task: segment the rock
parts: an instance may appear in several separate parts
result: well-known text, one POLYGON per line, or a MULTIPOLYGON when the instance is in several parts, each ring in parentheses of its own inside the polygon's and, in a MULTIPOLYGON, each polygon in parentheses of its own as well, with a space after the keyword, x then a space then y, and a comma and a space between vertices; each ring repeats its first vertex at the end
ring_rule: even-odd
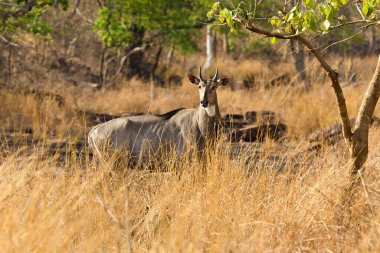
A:
POLYGON ((226 127, 232 129, 239 129, 246 125, 247 123, 244 118, 244 115, 240 114, 226 114, 222 119, 224 127, 226 127))
POLYGON ((233 121, 227 120, 223 120, 223 126, 227 128, 234 129, 239 129, 245 126, 246 124, 246 122, 233 121))
POLYGON ((266 140, 267 138, 275 140, 277 140, 281 138, 285 135, 287 131, 287 126, 284 124, 280 123, 278 124, 264 124, 256 126, 251 126, 240 129, 238 135, 240 135, 242 140, 248 142, 255 142, 257 141, 262 142, 266 140))
POLYGON ((249 123, 253 123, 257 122, 257 112, 255 111, 247 111, 245 114, 246 121, 249 123))
POLYGON ((225 120, 242 121, 246 120, 244 118, 244 115, 240 114, 226 114, 223 118, 225 120))
MULTIPOLYGON (((341 123, 337 123, 333 125, 328 127, 323 130, 316 130, 316 131, 309 135, 309 142, 313 143, 314 142, 325 142, 330 145, 332 145, 336 144, 339 140, 343 139, 342 129, 342 125, 341 123)), ((372 117, 371 125, 375 127, 379 127, 380 125, 380 119, 375 116, 372 117)), ((353 128, 355 123, 356 118, 351 118, 353 119, 350 119, 351 128, 353 128)))
POLYGON ((275 119, 275 113, 271 111, 263 111, 261 112, 262 120, 265 123, 273 123, 275 119))

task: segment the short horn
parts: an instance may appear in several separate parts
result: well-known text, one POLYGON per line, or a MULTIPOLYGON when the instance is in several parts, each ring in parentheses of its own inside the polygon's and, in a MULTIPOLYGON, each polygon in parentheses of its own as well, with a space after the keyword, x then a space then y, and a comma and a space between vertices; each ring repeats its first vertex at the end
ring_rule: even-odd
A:
POLYGON ((218 70, 217 68, 215 74, 212 79, 214 81, 218 80, 217 79, 218 75, 218 70))
POLYGON ((203 77, 202 76, 201 67, 199 67, 199 76, 200 80, 204 81, 203 77))

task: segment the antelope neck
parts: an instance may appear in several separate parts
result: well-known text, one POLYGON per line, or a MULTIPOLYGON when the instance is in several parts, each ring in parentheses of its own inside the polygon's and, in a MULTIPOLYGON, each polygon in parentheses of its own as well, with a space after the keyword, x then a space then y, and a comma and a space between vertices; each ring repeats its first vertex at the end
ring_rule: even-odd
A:
POLYGON ((206 120, 207 118, 214 119, 218 119, 220 118, 220 114, 219 109, 217 101, 215 104, 210 104, 206 107, 204 107, 201 105, 199 106, 198 111, 200 115, 199 116, 203 118, 204 116, 206 120))

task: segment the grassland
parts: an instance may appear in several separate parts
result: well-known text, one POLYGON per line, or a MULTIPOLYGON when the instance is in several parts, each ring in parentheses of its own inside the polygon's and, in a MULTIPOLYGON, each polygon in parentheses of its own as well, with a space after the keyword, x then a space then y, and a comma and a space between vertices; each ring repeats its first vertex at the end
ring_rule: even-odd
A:
MULTIPOLYGON (((348 155, 343 141, 333 146, 323 144, 319 153, 302 152, 308 144, 307 136, 317 129, 326 127, 339 121, 334 94, 317 66, 308 69, 313 81, 313 89, 307 94, 295 86, 253 91, 222 89, 218 91, 221 112, 240 113, 250 110, 271 110, 276 112, 289 127, 288 140, 281 144, 268 141, 261 146, 259 159, 246 163, 247 153, 231 160, 227 152, 231 144, 219 142, 217 150, 210 150, 206 173, 201 173, 197 164, 190 158, 176 159, 169 157, 151 172, 124 167, 114 170, 113 161, 99 165, 91 161, 87 151, 78 155, 67 145, 65 160, 58 162, 56 156, 46 156, 44 144, 54 139, 73 142, 84 138, 89 129, 82 115, 76 115, 75 109, 112 113, 143 111, 159 113, 178 107, 195 107, 197 103, 197 91, 185 80, 180 88, 154 88, 153 92, 139 80, 122 81, 115 90, 97 91, 76 87, 69 87, 62 81, 53 85, 53 80, 46 80, 46 87, 62 94, 67 101, 62 109, 51 98, 40 102, 32 96, 7 92, 0 93, 1 129, 19 129, 21 138, 22 129, 33 128, 33 138, 40 140, 26 149, 1 146, 0 172, 0 247, 2 252, 127 252, 131 250, 138 252, 309 252, 380 252, 380 129, 372 128, 370 134, 370 152, 351 211, 343 205, 344 190, 348 182, 348 155), (279 144, 281 163, 273 163, 268 159, 279 144)), ((290 64, 253 61, 240 61, 237 70, 228 67, 238 63, 228 59, 220 59, 218 65, 224 75, 241 76, 252 71, 263 84, 275 73, 294 72, 290 64)), ((360 84, 344 88, 350 115, 354 117, 371 74, 372 58, 352 59, 360 84)), ((375 114, 380 116, 380 111, 378 106, 375 114)))

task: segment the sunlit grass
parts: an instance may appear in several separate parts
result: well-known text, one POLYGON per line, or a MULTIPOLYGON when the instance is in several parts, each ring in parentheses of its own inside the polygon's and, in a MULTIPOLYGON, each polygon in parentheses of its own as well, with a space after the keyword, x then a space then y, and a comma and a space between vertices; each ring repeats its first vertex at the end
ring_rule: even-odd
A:
MULTIPOLYGON (((0 241, 3 251, 33 251, 37 252, 54 251, 92 252, 105 250, 126 252, 130 246, 134 251, 210 251, 214 252, 229 251, 238 252, 267 251, 295 251, 300 250, 329 251, 371 249, 378 246, 378 211, 380 207, 379 190, 379 159, 372 153, 364 176, 365 187, 361 188, 354 206, 355 216, 350 226, 342 227, 339 221, 345 211, 341 205, 343 190, 347 183, 347 168, 342 151, 327 149, 310 163, 305 153, 288 159, 279 174, 279 165, 270 161, 271 155, 263 153, 257 160, 245 163, 248 154, 230 160, 223 145, 219 150, 210 152, 206 171, 202 172, 197 162, 183 158, 179 165, 170 156, 154 171, 138 170, 126 167, 115 169, 111 162, 97 164, 89 161, 71 158, 68 169, 58 166, 53 160, 38 158, 38 152, 28 156, 8 157, 0 166, 0 226, 2 230, 0 241), (372 246, 366 244, 370 239, 372 246)), ((372 132, 373 142, 370 150, 378 149, 379 134, 377 130, 372 132)))
MULTIPOLYGON (((209 150, 204 170, 193 156, 178 157, 170 154, 157 163, 137 169, 125 163, 116 163, 116 159, 99 162, 91 160, 86 147, 80 153, 71 145, 77 141, 84 141, 89 128, 86 124, 83 115, 76 115, 76 109, 110 113, 137 112, 162 113, 178 107, 194 107, 198 105, 197 90, 184 79, 182 87, 169 89, 155 88, 152 97, 144 82, 133 80, 119 85, 117 90, 91 92, 66 88, 61 91, 68 101, 62 109, 52 100, 39 101, 29 95, 1 93, 0 98, 2 102, 0 132, 4 137, 7 128, 24 143, 28 136, 36 141, 33 145, 14 147, 2 142, 0 162, 0 252, 127 252, 131 249, 136 252, 268 252, 320 251, 325 252, 380 251, 380 156, 380 129, 372 128, 370 134, 370 153, 353 207, 351 220, 347 219, 348 210, 343 206, 343 194, 348 181, 347 150, 343 142, 333 146, 322 145, 320 153, 306 152, 307 136, 316 129, 326 127, 339 121, 334 94, 328 84, 315 83, 312 91, 304 93, 295 87, 253 91, 232 91, 228 88, 218 89, 219 103, 222 113, 243 113, 249 110, 270 110, 276 112, 289 129, 288 140, 279 144, 269 141, 256 148, 246 149, 238 156, 230 157, 231 145, 220 140, 215 150, 209 150), (47 148, 53 142, 66 143, 53 154, 47 148), (33 129, 32 133, 24 134, 27 128, 33 129)), ((230 61, 220 61, 221 73, 241 75, 253 71, 266 81, 271 73, 267 67, 243 61, 238 73, 228 72, 230 61)), ((366 84, 344 89, 350 116, 356 115, 366 84)), ((358 72, 363 81, 367 81, 363 61, 356 59, 358 72)), ((293 71, 291 65, 283 64, 275 67, 277 72, 281 70, 293 71)))

